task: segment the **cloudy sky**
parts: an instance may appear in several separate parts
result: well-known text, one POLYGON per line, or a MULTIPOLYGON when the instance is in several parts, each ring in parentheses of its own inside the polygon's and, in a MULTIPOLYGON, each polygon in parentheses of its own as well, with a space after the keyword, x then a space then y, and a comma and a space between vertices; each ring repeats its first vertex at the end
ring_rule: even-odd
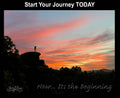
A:
POLYGON ((4 13, 4 34, 12 38, 13 41, 16 45, 17 49, 19 49, 19 54, 26 53, 24 52, 34 51, 34 47, 36 44, 37 48, 37 52, 41 52, 41 59, 44 59, 46 64, 50 67, 55 68, 53 69, 58 69, 62 67, 66 67, 70 68, 73 66, 80 66, 84 72, 84 70, 96 70, 105 68, 110 69, 114 69, 115 65, 114 63, 115 37, 114 39, 115 31, 115 12, 112 10, 87 10, 36 10, 38 11, 32 10, 31 11, 25 10, 12 10, 5 10, 4 13))

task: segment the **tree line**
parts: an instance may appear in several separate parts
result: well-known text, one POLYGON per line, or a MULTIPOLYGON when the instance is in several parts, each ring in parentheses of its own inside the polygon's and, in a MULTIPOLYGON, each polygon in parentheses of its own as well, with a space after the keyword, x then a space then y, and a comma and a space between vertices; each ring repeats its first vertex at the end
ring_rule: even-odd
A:
POLYGON ((77 66, 73 66, 72 68, 63 67, 58 70, 53 69, 48 67, 41 66, 37 67, 24 64, 24 61, 23 63, 19 54, 19 50, 18 50, 13 42, 10 37, 6 36, 4 38, 4 66, 3 71, 4 75, 3 77, 4 81, 3 86, 4 92, 9 95, 29 94, 51 94, 75 94, 77 95, 81 93, 76 90, 67 90, 49 89, 50 90, 42 89, 38 90, 36 89, 37 85, 42 84, 49 84, 55 86, 53 87, 57 87, 60 83, 63 84, 67 84, 74 83, 78 85, 81 84, 88 84, 92 83, 97 85, 102 84, 109 84, 114 85, 115 74, 114 70, 110 72, 105 72, 101 70, 97 71, 92 71, 90 72, 84 71, 83 72, 81 68, 77 66), (13 93, 8 91, 9 87, 17 87, 17 86, 22 88, 23 91, 21 92, 16 91, 13 93))

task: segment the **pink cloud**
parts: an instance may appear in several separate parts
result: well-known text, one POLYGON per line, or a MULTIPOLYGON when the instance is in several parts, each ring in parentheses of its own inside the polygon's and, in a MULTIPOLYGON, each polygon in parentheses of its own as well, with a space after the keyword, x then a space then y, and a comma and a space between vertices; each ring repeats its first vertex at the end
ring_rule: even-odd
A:
MULTIPOLYGON (((31 28, 27 30, 26 31, 27 32, 31 32, 32 29, 33 31, 33 33, 29 34, 26 36, 23 35, 23 38, 22 36, 17 39, 26 39, 27 40, 37 38, 45 38, 53 36, 57 36, 65 33, 60 32, 56 32, 59 31, 69 29, 75 28, 75 27, 79 25, 80 26, 82 26, 84 23, 85 25, 85 23, 88 19, 89 18, 84 18, 82 19, 78 19, 70 21, 67 22, 67 21, 63 23, 57 24, 49 25, 45 27, 42 27, 42 28, 38 26, 34 27, 36 28, 31 28), (35 29, 35 33, 34 31, 35 29)), ((19 36, 25 33, 25 30, 23 31, 19 31, 21 32, 17 31, 19 32, 15 35, 18 36, 19 36)))

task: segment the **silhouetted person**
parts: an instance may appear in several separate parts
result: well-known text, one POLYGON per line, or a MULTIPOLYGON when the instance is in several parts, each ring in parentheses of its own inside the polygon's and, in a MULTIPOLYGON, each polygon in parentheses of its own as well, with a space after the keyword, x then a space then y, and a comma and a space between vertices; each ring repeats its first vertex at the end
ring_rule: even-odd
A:
POLYGON ((36 46, 34 46, 34 50, 36 53, 36 46))

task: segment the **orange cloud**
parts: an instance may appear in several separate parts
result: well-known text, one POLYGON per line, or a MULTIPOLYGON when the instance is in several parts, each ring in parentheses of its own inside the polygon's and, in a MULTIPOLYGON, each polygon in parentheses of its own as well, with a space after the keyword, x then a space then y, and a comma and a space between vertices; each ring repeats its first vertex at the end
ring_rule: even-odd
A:
MULTIPOLYGON (((57 46, 53 46, 53 48, 49 49, 45 51, 44 50, 44 55, 42 57, 46 62, 46 64, 50 67, 55 68, 53 69, 57 69, 61 68, 61 66, 69 67, 69 68, 76 65, 80 65, 83 71, 84 70, 91 70, 96 69, 105 68, 109 61, 110 60, 106 60, 107 58, 107 54, 101 53, 103 54, 98 54, 97 51, 100 51, 100 47, 104 47, 106 45, 104 44, 95 44, 91 45, 90 41, 96 38, 97 37, 90 37, 86 38, 80 38, 78 39, 57 41, 49 40, 48 40, 41 42, 43 43, 39 42, 36 44, 49 45, 49 43, 56 44, 54 45, 59 44, 61 45, 57 46), (87 51, 96 51, 96 54, 90 55, 90 52, 87 51), (95 47, 99 47, 98 49, 95 47), (65 45, 62 45, 63 44, 65 45), (82 54, 83 53, 85 54, 82 54)), ((107 49, 103 49, 101 50, 105 50, 107 49)), ((43 53, 43 50, 39 50, 42 51, 43 53)))
POLYGON ((59 54, 58 57, 56 56, 52 58, 48 56, 48 58, 45 58, 47 62, 47 60, 50 61, 46 63, 51 67, 56 69, 60 69, 62 67, 60 66, 71 68, 72 66, 81 65, 79 66, 83 69, 81 70, 94 70, 99 69, 106 68, 106 66, 109 62, 110 61, 106 60, 107 58, 106 54, 102 54, 88 55, 84 54, 86 55, 78 55, 74 56, 76 55, 72 55, 68 56, 70 55, 63 57, 65 56, 61 56, 61 58, 59 54))

